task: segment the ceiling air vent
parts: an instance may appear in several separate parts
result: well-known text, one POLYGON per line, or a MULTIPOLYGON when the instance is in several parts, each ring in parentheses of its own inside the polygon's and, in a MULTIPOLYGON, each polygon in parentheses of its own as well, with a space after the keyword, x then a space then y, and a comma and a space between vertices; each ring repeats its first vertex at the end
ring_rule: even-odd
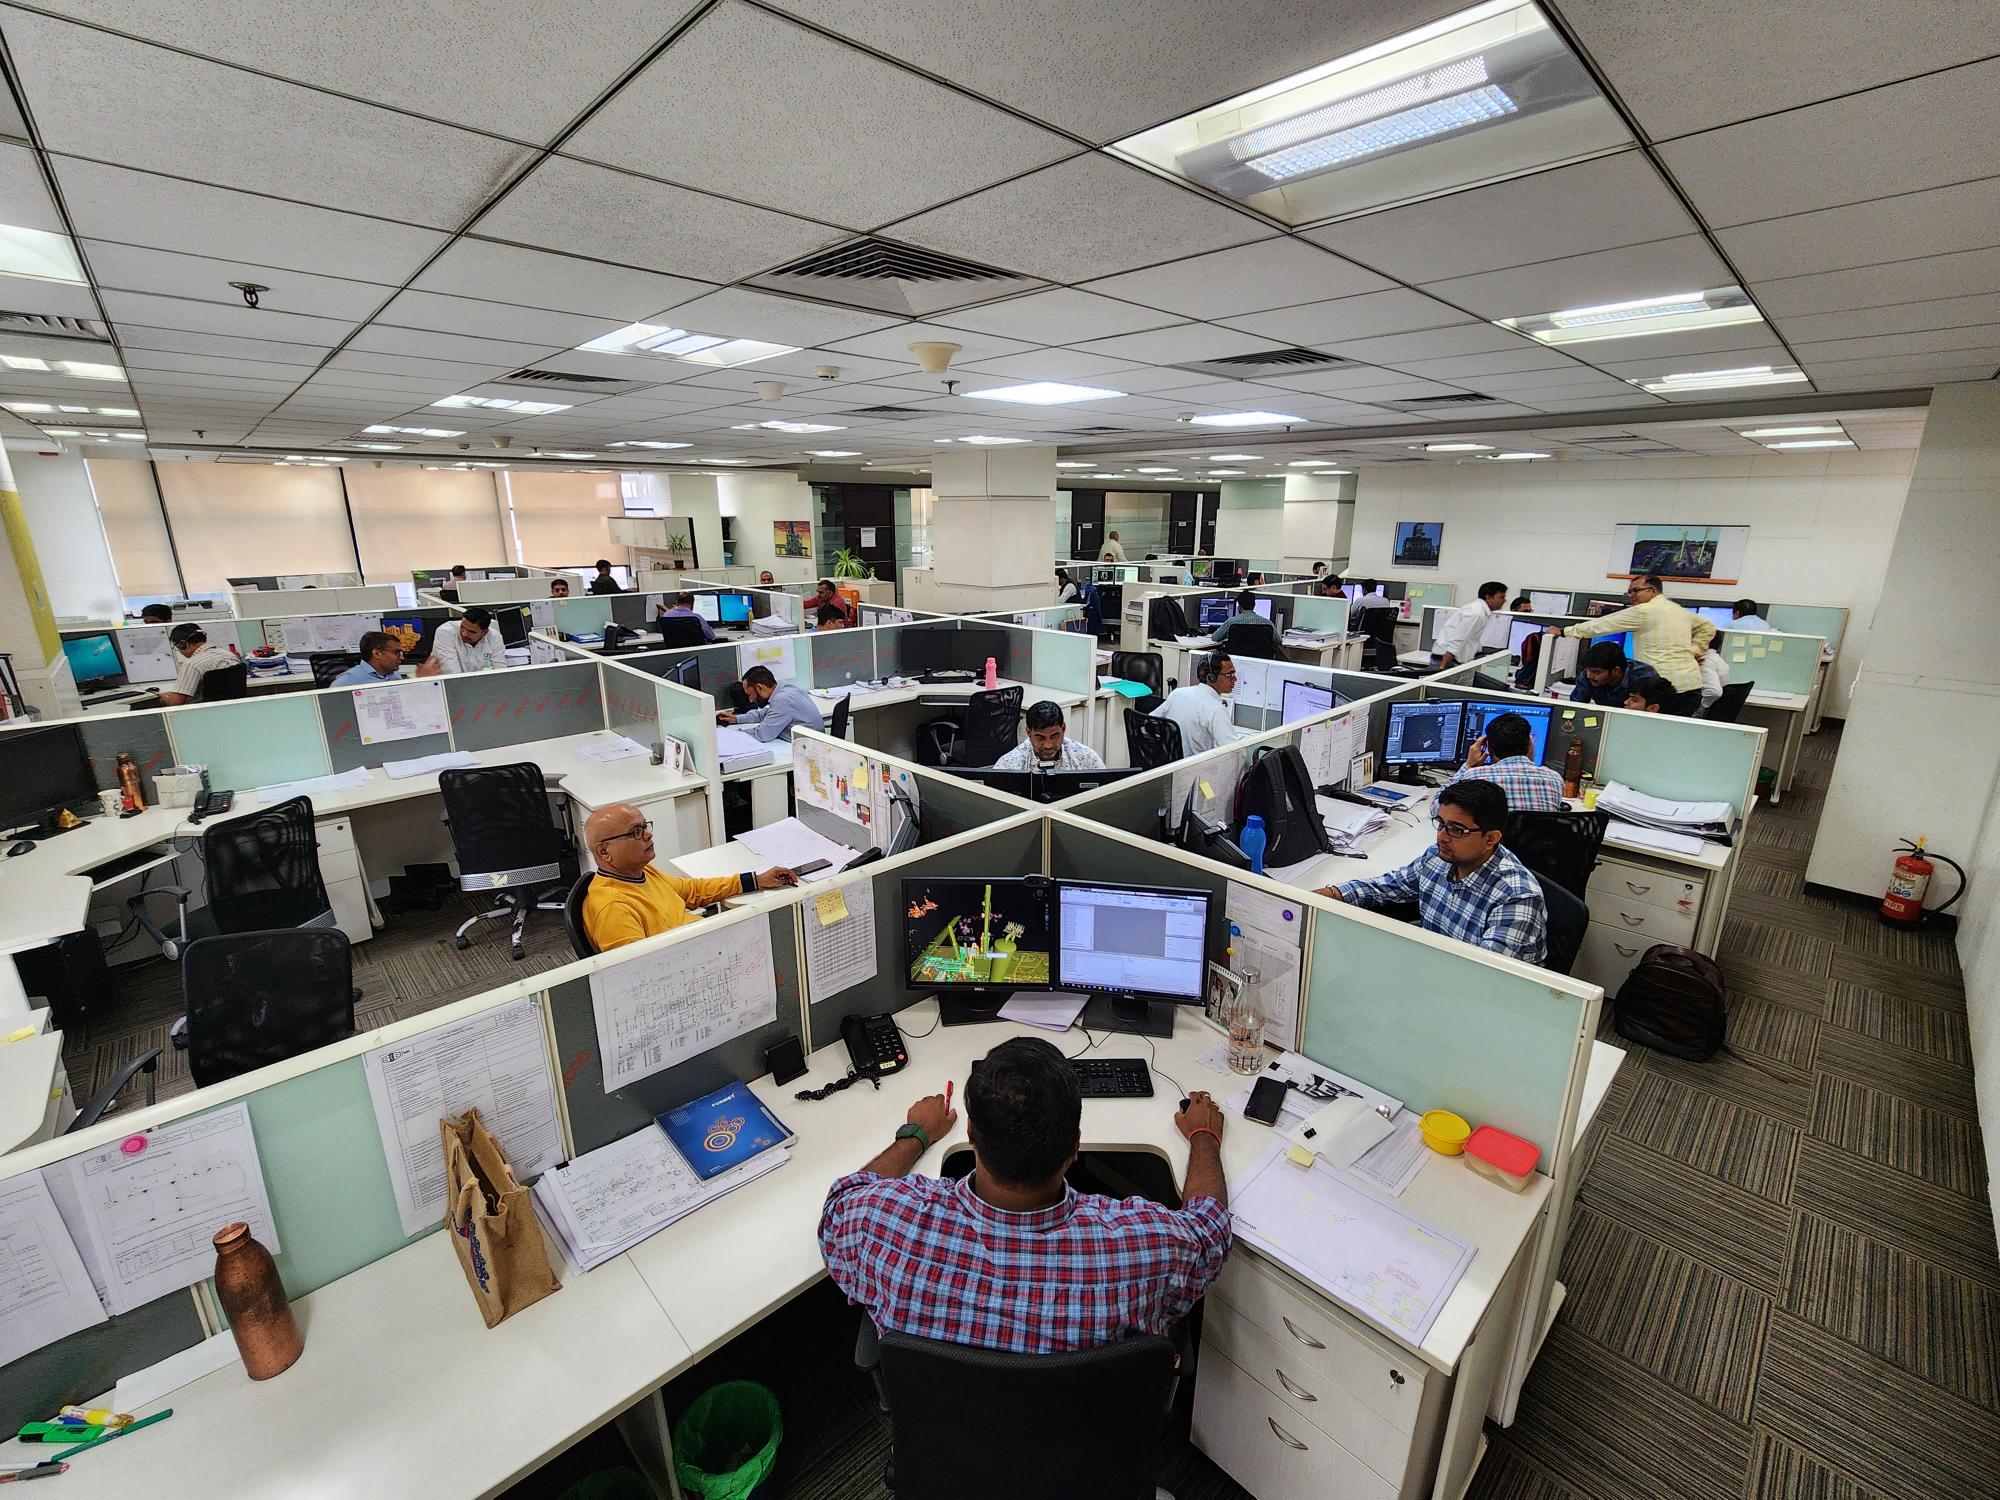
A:
POLYGON ((109 331, 104 324, 91 320, 0 310, 0 332, 103 343, 110 342, 109 331))
POLYGON ((1252 379, 1275 374, 1313 372, 1345 366, 1351 362, 1336 356, 1301 347, 1288 347, 1176 364, 1174 368, 1229 378, 1252 379))
POLYGON ((535 368, 525 368, 499 378, 493 383, 503 385, 519 385, 545 390, 551 389, 591 395, 618 395, 653 389, 662 382, 655 380, 636 380, 587 374, 579 374, 535 368))
POLYGON ((1066 431, 1064 435, 1073 436, 1092 436, 1121 434, 1136 431, 1136 429, 1126 429, 1121 427, 1101 426, 1095 426, 1079 429, 1071 429, 1066 431))
POLYGON ((868 407, 854 410, 841 414, 851 417, 892 421, 908 421, 935 414, 919 409, 887 405, 868 407))
POLYGON ((1479 393, 1464 393, 1449 395, 1432 396, 1399 401, 1391 401, 1376 403, 1389 408, 1412 412, 1419 412, 1454 409, 1491 404, 1501 404, 1499 398, 1479 393))
POLYGON ((825 249, 749 279, 747 285, 768 291, 914 319, 1042 287, 1048 283, 935 252, 866 236, 825 249))

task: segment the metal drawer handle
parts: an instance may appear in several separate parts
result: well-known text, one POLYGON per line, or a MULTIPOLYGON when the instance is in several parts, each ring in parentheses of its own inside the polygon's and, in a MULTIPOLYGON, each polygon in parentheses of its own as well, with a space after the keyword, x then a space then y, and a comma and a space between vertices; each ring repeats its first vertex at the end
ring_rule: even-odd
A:
POLYGON ((1629 927, 1637 927, 1646 920, 1643 916, 1635 917, 1627 915, 1621 912, 1619 913, 1621 920, 1626 923, 1629 927))
POLYGON ((1282 1441, 1295 1450, 1300 1451, 1307 1451, 1307 1445, 1294 1438, 1278 1425, 1273 1418, 1267 1417, 1267 1422, 1274 1434, 1282 1441))
POLYGON ((1629 881, 1625 881, 1628 891, 1636 895, 1644 894, 1651 891, 1651 884, 1640 886, 1629 881))
POLYGON ((1281 1321, 1286 1329, 1296 1340, 1310 1348, 1319 1349, 1325 1349, 1326 1345, 1303 1333, 1293 1324, 1289 1318, 1281 1315, 1281 1321))
POLYGON ((1301 1402, 1316 1402, 1317 1396, 1302 1389, 1293 1384, 1281 1369, 1274 1367, 1274 1373, 1286 1392, 1301 1402))
POLYGON ((1617 944, 1614 939, 1613 943, 1614 949, 1622 956, 1628 958, 1632 958, 1637 956, 1640 950, 1637 949, 1627 948, 1622 945, 1617 944))
POLYGON ((1399 1386, 1405 1384, 1405 1377, 1397 1370, 1391 1369, 1389 1373, 1393 1383, 1399 1386))

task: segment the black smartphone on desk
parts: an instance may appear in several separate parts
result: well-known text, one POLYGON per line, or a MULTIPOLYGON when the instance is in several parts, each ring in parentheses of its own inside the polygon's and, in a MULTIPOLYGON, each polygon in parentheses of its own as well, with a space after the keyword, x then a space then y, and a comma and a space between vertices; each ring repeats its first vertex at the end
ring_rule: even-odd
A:
POLYGON ((1273 1126, 1279 1117, 1289 1084, 1284 1079, 1267 1075, 1256 1080, 1243 1112, 1246 1119, 1273 1126))
POLYGON ((862 1077, 880 1077, 900 1071, 909 1061, 904 1039, 892 1017, 886 1014, 872 1016, 851 1015, 843 1019, 841 1026, 842 1037, 848 1049, 853 1070, 862 1077))

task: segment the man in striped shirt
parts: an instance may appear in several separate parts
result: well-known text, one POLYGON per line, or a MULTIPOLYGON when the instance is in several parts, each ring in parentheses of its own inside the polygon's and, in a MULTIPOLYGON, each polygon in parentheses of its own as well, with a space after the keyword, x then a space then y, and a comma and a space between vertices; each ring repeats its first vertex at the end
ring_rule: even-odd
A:
POLYGON ((1495 784, 1506 794, 1508 812, 1554 812, 1564 810, 1561 774, 1533 759, 1533 735, 1527 720, 1519 714, 1504 713, 1486 721, 1483 735, 1470 746, 1464 767, 1446 785, 1456 785, 1467 780, 1481 780, 1495 784))
POLYGON ((1649 667, 1671 685, 1676 696, 1665 711, 1678 716, 1694 716, 1700 704, 1702 681, 1696 653, 1707 649, 1717 633, 1713 624, 1664 596, 1661 578, 1651 574, 1631 580, 1626 593, 1629 607, 1566 627, 1561 634, 1581 639, 1630 631, 1630 657, 1649 667))
POLYGON ((913 1174, 919 1159, 958 1119, 941 1095, 917 1101, 895 1139, 861 1170, 832 1184, 818 1235, 830 1277, 881 1331, 1012 1352, 1051 1353, 1090 1348, 1138 1334, 1168 1334, 1218 1275, 1231 1244, 1220 1152, 1222 1113, 1206 1093, 1193 1092, 1175 1120, 1190 1147, 1182 1207, 1082 1193, 1065 1181, 1079 1149, 1081 1102, 1074 1071, 1059 1049, 1039 1038, 1017 1037, 997 1045, 974 1067, 964 1090, 975 1169, 958 1181, 913 1174))

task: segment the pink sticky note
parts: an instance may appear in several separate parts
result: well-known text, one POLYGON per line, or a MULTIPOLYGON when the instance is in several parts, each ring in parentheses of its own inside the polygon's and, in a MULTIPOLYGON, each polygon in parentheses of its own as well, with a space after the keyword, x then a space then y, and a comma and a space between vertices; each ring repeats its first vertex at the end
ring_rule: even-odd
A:
POLYGON ((126 1138, 120 1145, 121 1152, 129 1156, 135 1156, 147 1149, 148 1142, 145 1136, 136 1134, 126 1138))

